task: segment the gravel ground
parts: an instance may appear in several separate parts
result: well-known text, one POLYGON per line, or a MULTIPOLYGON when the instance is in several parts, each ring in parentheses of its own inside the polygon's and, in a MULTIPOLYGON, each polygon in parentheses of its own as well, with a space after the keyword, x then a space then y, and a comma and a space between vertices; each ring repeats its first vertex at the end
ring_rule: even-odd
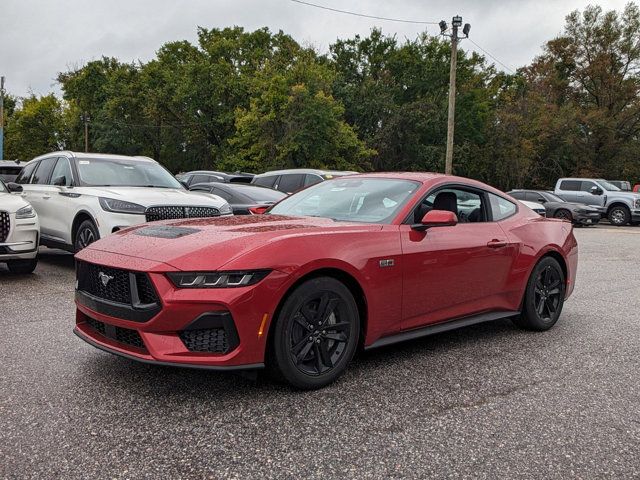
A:
POLYGON ((74 320, 72 256, 45 249, 35 276, 11 276, 0 266, 0 469, 0 478, 407 478, 640 478, 640 274, 640 227, 616 229, 605 225, 576 231, 581 251, 578 284, 556 327, 542 334, 517 331, 507 320, 476 326, 362 354, 337 383, 320 391, 301 393, 267 382, 255 383, 234 375, 143 365, 104 353, 82 342, 71 333, 74 320))

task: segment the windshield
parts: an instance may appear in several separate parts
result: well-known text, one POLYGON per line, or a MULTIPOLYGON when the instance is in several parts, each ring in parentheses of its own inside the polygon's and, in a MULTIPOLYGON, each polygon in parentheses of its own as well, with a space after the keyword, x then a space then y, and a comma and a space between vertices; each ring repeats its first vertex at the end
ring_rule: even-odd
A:
POLYGON ((7 192, 7 190, 2 180, 0 178, 0 192, 7 192))
POLYGON ((341 221, 388 224, 392 221, 402 207, 419 187, 419 183, 405 180, 387 179, 355 178, 335 179, 320 183, 299 192, 283 200, 269 210, 268 214, 321 217, 341 221))
POLYGON ((184 189, 184 187, 165 169, 157 163, 147 161, 104 159, 79 159, 77 162, 78 172, 83 186, 124 186, 170 188, 184 189))
POLYGON ((601 180, 601 179, 597 181, 605 190, 610 191, 620 191, 620 189, 614 185, 610 183, 605 180, 601 180))
POLYGON ((552 193, 546 192, 545 191, 542 195, 548 200, 546 201, 555 202, 560 202, 564 203, 566 201, 565 200, 558 196, 552 193))

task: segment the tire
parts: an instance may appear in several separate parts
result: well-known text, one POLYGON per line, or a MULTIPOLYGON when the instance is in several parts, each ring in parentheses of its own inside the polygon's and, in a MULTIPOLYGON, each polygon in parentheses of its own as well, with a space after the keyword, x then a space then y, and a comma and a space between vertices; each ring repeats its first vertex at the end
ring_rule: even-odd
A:
POLYGON ((37 265, 38 261, 37 259, 31 259, 29 260, 11 260, 7 262, 7 266, 10 272, 14 274, 31 274, 35 269, 37 265))
POLYGON ((568 221, 572 222, 573 218, 571 212, 565 209, 558 209, 554 214, 554 218, 567 220, 568 221))
POLYGON ((557 321, 563 308, 566 285, 565 275, 558 261, 551 257, 543 257, 535 267, 528 281, 524 296, 522 313, 513 320, 516 325, 524 329, 536 331, 544 331, 550 329, 557 321))
POLYGON ((608 219, 611 224, 615 226, 623 226, 630 222, 631 218, 630 212, 628 208, 624 206, 615 206, 609 210, 608 215, 608 219))
POLYGON ((347 287, 339 281, 330 277, 318 277, 304 282, 288 295, 275 321, 270 340, 270 353, 267 359, 267 365, 273 377, 284 381, 297 388, 307 390, 321 388, 333 382, 342 374, 353 357, 357 347, 360 328, 360 320, 357 305, 353 296, 347 287))
POLYGON ((77 229, 74 241, 74 249, 76 253, 95 241, 99 239, 99 233, 97 228, 92 220, 84 220, 77 229))

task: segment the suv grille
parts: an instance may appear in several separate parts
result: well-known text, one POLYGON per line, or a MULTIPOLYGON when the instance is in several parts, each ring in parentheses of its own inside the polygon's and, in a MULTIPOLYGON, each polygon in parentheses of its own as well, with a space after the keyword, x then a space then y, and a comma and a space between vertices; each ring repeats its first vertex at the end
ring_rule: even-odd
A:
POLYGON ((180 337, 188 350, 194 352, 226 353, 229 349, 229 344, 227 338, 226 331, 222 328, 214 328, 210 329, 185 330, 180 333, 180 337))
POLYGON ((209 207, 170 206, 156 206, 147 208, 145 212, 147 222, 162 220, 190 218, 213 217, 219 216, 220 212, 217 208, 209 207))
POLYGON ((0 214, 0 242, 4 242, 7 238, 9 234, 10 228, 10 218, 8 212, 1 211, 0 214))
POLYGON ((80 261, 76 261, 77 289, 99 298, 113 302, 132 305, 132 286, 135 284, 140 304, 158 304, 158 298, 147 274, 97 265, 80 261))
POLYGON ((112 326, 91 318, 87 318, 86 321, 89 326, 95 331, 103 336, 124 344, 138 348, 145 348, 143 340, 137 331, 120 327, 112 326))

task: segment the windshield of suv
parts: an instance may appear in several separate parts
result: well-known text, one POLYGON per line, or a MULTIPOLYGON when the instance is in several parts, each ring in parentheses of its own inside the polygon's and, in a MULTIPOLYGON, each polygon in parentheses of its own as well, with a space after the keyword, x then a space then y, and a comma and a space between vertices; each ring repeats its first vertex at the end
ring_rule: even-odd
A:
POLYGON ((339 221, 388 224, 392 221, 402 206, 409 200, 411 196, 419 187, 419 183, 414 181, 390 179, 356 178, 330 180, 320 183, 299 192, 283 200, 269 210, 268 214, 299 216, 307 216, 328 218, 339 221))
POLYGON ((605 180, 601 180, 601 179, 596 181, 606 190, 609 191, 620 191, 620 189, 614 185, 610 183, 605 180))
POLYGON ((566 202, 565 200, 558 196, 552 193, 548 192, 545 192, 541 194, 546 198, 547 201, 554 202, 562 202, 562 203, 566 202))
POLYGON ((165 168, 154 162, 144 161, 109 159, 77 159, 77 166, 82 186, 122 186, 145 187, 172 188, 185 189, 165 168))

